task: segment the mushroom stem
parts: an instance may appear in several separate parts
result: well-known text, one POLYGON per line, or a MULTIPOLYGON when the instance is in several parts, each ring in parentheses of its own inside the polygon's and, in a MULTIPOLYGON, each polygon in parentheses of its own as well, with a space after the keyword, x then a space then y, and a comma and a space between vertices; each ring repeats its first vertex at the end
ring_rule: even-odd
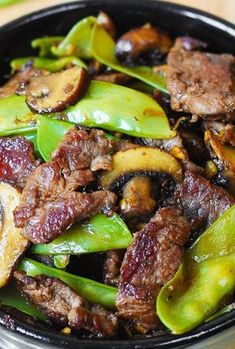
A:
POLYGON ((152 197, 152 189, 153 185, 152 180, 148 177, 138 176, 131 179, 125 186, 123 192, 123 197, 120 202, 120 208, 122 215, 126 218, 130 218, 138 216, 142 216, 150 214, 154 211, 156 205, 156 201, 152 197))

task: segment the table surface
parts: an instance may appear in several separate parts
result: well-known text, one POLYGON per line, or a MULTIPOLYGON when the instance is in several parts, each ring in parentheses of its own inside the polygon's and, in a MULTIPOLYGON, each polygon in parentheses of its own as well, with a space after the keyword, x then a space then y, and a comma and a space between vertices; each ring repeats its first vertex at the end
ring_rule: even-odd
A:
MULTIPOLYGON (((182 4, 201 9, 216 15, 225 19, 235 24, 235 0, 169 0, 169 1, 182 4)), ((46 7, 61 3, 66 2, 66 0, 24 0, 22 2, 2 8, 0 8, 0 25, 4 24, 11 20, 28 13, 46 7)))

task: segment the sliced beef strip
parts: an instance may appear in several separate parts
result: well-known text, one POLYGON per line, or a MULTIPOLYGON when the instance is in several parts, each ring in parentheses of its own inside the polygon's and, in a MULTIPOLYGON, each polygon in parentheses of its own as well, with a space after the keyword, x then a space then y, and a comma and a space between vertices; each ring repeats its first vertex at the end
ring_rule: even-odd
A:
POLYGON ((104 264, 104 282, 109 285, 117 287, 119 282, 120 269, 124 255, 124 250, 111 250, 106 253, 106 258, 104 264))
POLYGON ((90 169, 91 171, 104 170, 112 170, 112 160, 111 153, 113 149, 112 143, 107 139, 106 139, 103 130, 91 129, 90 131, 83 129, 77 129, 75 128, 70 130, 66 134, 64 138, 61 142, 58 148, 53 155, 53 160, 57 161, 62 169, 64 176, 70 176, 72 172, 79 170, 90 169))
POLYGON ((110 169, 112 160, 110 153, 112 150, 112 145, 105 137, 103 131, 95 130, 88 131, 81 129, 71 129, 67 133, 54 154, 51 161, 40 166, 29 176, 25 189, 23 191, 20 205, 14 210, 15 226, 23 228, 23 234, 33 242, 47 243, 61 234, 64 230, 77 221, 85 218, 100 211, 110 212, 114 205, 116 198, 114 194, 110 192, 95 192, 91 194, 83 193, 77 193, 74 191, 88 184, 94 180, 93 172, 102 169, 110 169))
POLYGON ((182 260, 184 245, 187 241, 190 233, 190 225, 186 218, 182 216, 179 210, 172 208, 162 208, 157 211, 155 215, 145 227, 134 235, 134 240, 127 250, 122 264, 119 285, 119 290, 116 303, 118 310, 118 315, 122 318, 128 320, 132 320, 135 328, 138 332, 145 333, 156 328, 158 324, 156 312, 156 297, 160 289, 176 272, 182 260))
POLYGON ((116 196, 112 192, 106 191, 98 191, 91 193, 83 193, 66 191, 60 195, 55 200, 46 202, 43 206, 36 209, 34 214, 28 221, 24 229, 23 234, 24 236, 34 243, 48 243, 56 238, 75 222, 83 220, 99 212, 109 213, 112 209, 116 200, 116 196))
POLYGON ((18 271, 13 274, 16 280, 19 288, 26 299, 37 307, 55 324, 63 326, 69 326, 75 330, 82 330, 84 329, 93 333, 100 337, 110 337, 117 333, 118 329, 118 321, 116 316, 100 306, 91 305, 82 298, 70 287, 58 279, 49 277, 42 275, 33 278, 26 275, 25 272, 18 271))
POLYGON ((187 112, 204 117, 212 115, 230 114, 234 114, 235 110, 235 96, 233 88, 233 76, 232 69, 235 64, 235 60, 234 56, 226 54, 216 54, 204 53, 196 51, 190 51, 180 48, 175 45, 169 54, 167 62, 169 67, 167 77, 167 87, 171 97, 171 106, 173 110, 187 112))
POLYGON ((33 144, 25 139, 24 137, 17 136, 12 138, 4 137, 0 137, 0 181, 6 182, 18 188, 22 189, 25 185, 26 180, 30 174, 40 163, 39 161, 35 161, 34 154, 33 155, 34 149, 33 144))
POLYGON ((192 229, 196 231, 203 228, 204 229, 210 225, 231 206, 235 203, 234 198, 225 190, 211 183, 200 175, 187 171, 186 170, 184 181, 176 186, 175 192, 171 201, 174 206, 182 209, 185 215, 191 223, 192 229))

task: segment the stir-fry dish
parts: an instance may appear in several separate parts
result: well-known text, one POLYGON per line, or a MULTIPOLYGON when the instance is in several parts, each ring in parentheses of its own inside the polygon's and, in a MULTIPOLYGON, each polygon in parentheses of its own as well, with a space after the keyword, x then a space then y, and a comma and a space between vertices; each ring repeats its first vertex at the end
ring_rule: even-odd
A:
POLYGON ((82 338, 127 338, 166 333, 181 334, 234 309, 235 275, 235 95, 234 75, 235 59, 231 54, 210 53, 210 44, 188 36, 173 38, 159 28, 149 23, 117 36, 117 29, 108 14, 102 12, 96 17, 87 17, 75 24, 66 36, 37 38, 32 41, 32 47, 38 50, 38 55, 14 59, 11 63, 12 73, 8 80, 0 89, 0 301, 2 312, 37 326, 43 326, 82 338))

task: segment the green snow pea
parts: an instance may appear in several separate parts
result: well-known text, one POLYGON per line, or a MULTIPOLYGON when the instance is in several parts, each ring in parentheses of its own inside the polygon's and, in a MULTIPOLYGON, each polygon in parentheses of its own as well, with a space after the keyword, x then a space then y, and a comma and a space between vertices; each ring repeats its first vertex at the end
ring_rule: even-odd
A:
POLYGON ((165 78, 161 75, 153 72, 152 68, 146 66, 136 67, 127 67, 120 64, 115 55, 115 43, 111 37, 100 25, 96 24, 94 27, 92 34, 92 51, 94 56, 97 60, 113 69, 121 72, 131 76, 144 82, 164 92, 168 93, 166 86, 166 82, 165 78))
POLYGON ((58 145, 63 138, 65 134, 69 129, 74 127, 74 124, 67 122, 59 120, 52 119, 48 117, 44 116, 39 116, 38 118, 37 141, 37 145, 40 153, 42 157, 45 161, 49 161, 53 152, 55 151, 58 145))
POLYGON ((186 252, 181 266, 174 277, 161 289, 157 299, 157 313, 162 322, 175 334, 180 334, 189 331, 202 323, 209 317, 216 312, 227 298, 232 295, 235 290, 235 230, 234 226, 235 212, 235 205, 230 208, 218 219, 202 234, 191 248, 186 252))
POLYGON ((16 134, 20 134, 36 130, 37 126, 36 122, 37 120, 37 114, 32 113, 29 109, 25 102, 25 96, 20 96, 15 95, 0 99, 0 136, 4 136, 16 134))
POLYGON ((13 280, 9 285, 5 287, 0 290, 0 303, 1 305, 10 306, 19 310, 25 313, 26 314, 43 321, 45 321, 45 318, 43 314, 35 307, 26 301, 26 300, 20 293, 16 288, 16 284, 13 280))
POLYGON ((86 59, 92 59, 91 40, 91 34, 93 27, 96 22, 96 18, 91 16, 83 19, 73 26, 62 42, 56 47, 52 47, 51 52, 55 55, 61 57, 74 55, 86 59))
POLYGON ((86 68, 86 64, 80 59, 78 57, 70 56, 68 57, 67 57, 56 59, 41 57, 24 57, 15 59, 11 61, 11 67, 13 71, 19 70, 22 66, 29 62, 33 62, 33 64, 34 68, 46 70, 53 73, 61 70, 66 66, 70 64, 72 64, 76 65, 80 67, 86 68))
POLYGON ((38 152, 37 139, 37 132, 35 131, 30 131, 32 132, 28 132, 20 134, 22 136, 23 136, 29 141, 33 143, 35 151, 38 152))
MULTIPOLYGON (((37 145, 41 155, 45 161, 49 161, 53 152, 54 152, 63 138, 65 134, 69 129, 74 127, 74 124, 44 116, 39 116, 38 118, 37 141, 37 145)), ((106 133, 105 137, 113 140, 113 141, 117 140, 117 137, 106 133)))
POLYGON ((117 289, 113 287, 82 277, 77 276, 58 269, 49 267, 45 265, 28 258, 24 258, 21 264, 19 269, 24 271, 30 276, 34 277, 38 275, 42 274, 59 279, 71 287, 81 296, 91 302, 94 303, 100 304, 107 308, 111 309, 115 309, 115 302, 117 293, 117 289))
POLYGON ((113 249, 120 249, 128 247, 132 240, 132 236, 123 220, 115 213, 112 217, 108 217, 103 214, 98 214, 90 218, 87 222, 74 225, 61 236, 48 244, 41 244, 33 245, 30 252, 34 254, 43 254, 48 255, 67 254, 72 255, 88 253, 105 251, 113 249))
POLYGON ((42 57, 49 57, 53 56, 52 51, 51 53, 51 48, 58 45, 64 38, 63 36, 49 36, 47 37, 37 38, 32 41, 31 44, 32 48, 39 49, 39 56, 42 57))
POLYGON ((105 82, 97 81, 91 81, 90 85, 86 94, 77 104, 68 108, 64 113, 67 115, 68 121, 90 127, 99 127, 113 131, 119 131, 132 136, 158 139, 165 138, 170 138, 175 136, 176 132, 170 129, 169 123, 164 111, 154 99, 145 94, 129 88, 105 82))
MULTIPOLYGON (((90 127, 98 127, 112 131, 119 131, 132 136, 158 139, 175 137, 176 132, 170 129, 169 123, 164 111, 153 98, 142 93, 126 87, 99 81, 91 81, 86 94, 78 103, 65 109, 62 114, 51 114, 50 117, 58 118, 65 117, 69 122, 90 127)), ((31 131, 36 129, 37 114, 33 114, 26 105, 24 96, 12 96, 0 100, 0 135, 14 134, 24 131, 31 131)))

